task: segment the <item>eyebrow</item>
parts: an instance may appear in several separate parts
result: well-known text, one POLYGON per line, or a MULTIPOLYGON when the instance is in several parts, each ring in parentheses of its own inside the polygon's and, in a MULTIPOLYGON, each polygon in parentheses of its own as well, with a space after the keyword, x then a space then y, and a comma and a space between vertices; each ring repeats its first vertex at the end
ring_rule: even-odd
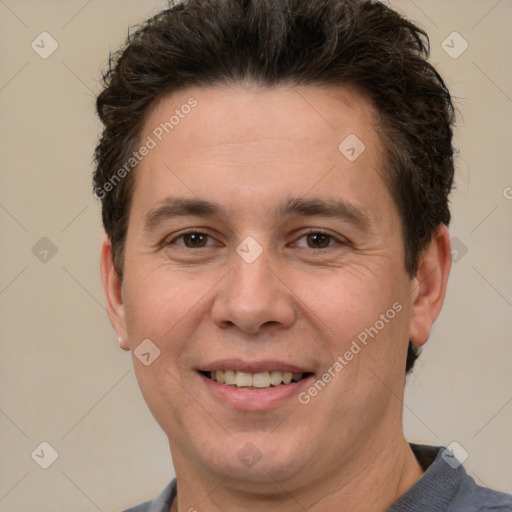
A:
MULTIPOLYGON (((344 200, 316 198, 289 198, 273 212, 279 217, 301 216, 312 217, 331 217, 350 223, 363 230, 368 229, 371 225, 371 220, 367 213, 355 205, 344 200)), ((229 216, 219 204, 198 198, 168 197, 161 202, 158 206, 148 211, 144 217, 144 231, 151 231, 167 220, 176 217, 193 216, 205 218, 229 216)))
POLYGON ((344 200, 336 199, 330 199, 312 198, 308 199, 300 198, 290 198, 277 211, 278 215, 283 216, 304 216, 311 217, 315 216, 332 217, 353 224, 361 229, 369 229, 371 225, 371 220, 368 214, 360 208, 353 204, 344 200))
POLYGON ((176 197, 177 198, 168 197, 162 201, 161 205, 148 211, 144 217, 144 231, 150 231, 166 220, 175 217, 192 216, 208 218, 206 217, 220 216, 222 213, 222 208, 214 203, 200 199, 176 197))

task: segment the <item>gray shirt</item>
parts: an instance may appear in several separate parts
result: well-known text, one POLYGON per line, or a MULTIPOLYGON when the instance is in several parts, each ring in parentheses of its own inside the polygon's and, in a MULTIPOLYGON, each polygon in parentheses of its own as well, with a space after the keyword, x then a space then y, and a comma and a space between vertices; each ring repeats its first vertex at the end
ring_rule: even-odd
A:
MULTIPOLYGON (((485 488, 477 485, 473 479, 468 475, 462 465, 450 464, 445 461, 446 455, 445 448, 411 444, 412 450, 425 472, 418 482, 414 485, 385 512, 503 512, 507 511, 512 512, 512 495, 507 494, 485 488)), ((124 512, 169 512, 172 503, 176 495, 176 479, 174 479, 156 500, 131 508, 124 512)))

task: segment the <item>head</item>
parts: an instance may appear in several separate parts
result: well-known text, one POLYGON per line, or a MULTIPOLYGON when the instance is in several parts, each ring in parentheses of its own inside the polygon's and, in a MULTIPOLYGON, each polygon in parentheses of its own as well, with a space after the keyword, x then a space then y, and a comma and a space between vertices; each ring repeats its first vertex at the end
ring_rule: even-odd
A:
POLYGON ((155 417, 178 447, 172 453, 229 472, 249 433, 269 461, 262 469, 286 476, 297 475, 319 455, 328 461, 333 438, 345 456, 370 437, 371 429, 391 430, 399 425, 402 405, 388 391, 400 389, 441 307, 449 269, 448 197, 453 181, 452 104, 443 80, 428 62, 428 38, 423 31, 381 3, 355 0, 186 0, 146 22, 112 59, 96 106, 105 129, 96 150, 95 193, 101 200, 106 239, 101 258, 110 318, 125 348, 134 350, 147 338, 160 354, 148 367, 133 357, 141 389, 155 417), (220 359, 225 366, 245 361, 288 361, 307 373, 308 387, 299 388, 303 398, 263 410, 232 407, 212 396, 205 375, 220 359), (291 454, 290 431, 294 440, 308 447, 300 456, 291 454), (348 411, 352 420, 340 420, 348 411), (275 461, 285 461, 286 470, 275 461))

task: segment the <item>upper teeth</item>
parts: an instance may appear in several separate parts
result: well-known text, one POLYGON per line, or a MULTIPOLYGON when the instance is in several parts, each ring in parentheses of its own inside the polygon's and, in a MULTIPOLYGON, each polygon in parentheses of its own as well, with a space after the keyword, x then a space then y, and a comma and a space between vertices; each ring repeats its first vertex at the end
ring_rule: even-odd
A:
POLYGON ((229 385, 234 385, 238 387, 251 387, 264 388, 272 385, 276 386, 282 384, 280 383, 288 384, 293 380, 298 381, 303 377, 303 373, 297 373, 277 371, 251 373, 239 371, 227 370, 210 371, 211 378, 221 383, 229 385))

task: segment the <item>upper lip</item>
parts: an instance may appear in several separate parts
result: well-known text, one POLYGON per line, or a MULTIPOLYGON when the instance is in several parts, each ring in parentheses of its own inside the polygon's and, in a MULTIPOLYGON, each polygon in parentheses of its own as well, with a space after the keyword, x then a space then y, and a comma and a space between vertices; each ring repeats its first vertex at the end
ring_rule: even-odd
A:
POLYGON ((256 373, 268 371, 277 371, 297 373, 310 373, 311 371, 302 367, 297 366, 288 362, 276 360, 245 361, 238 359, 225 359, 212 362, 200 367, 198 371, 232 370, 251 373, 256 373))

